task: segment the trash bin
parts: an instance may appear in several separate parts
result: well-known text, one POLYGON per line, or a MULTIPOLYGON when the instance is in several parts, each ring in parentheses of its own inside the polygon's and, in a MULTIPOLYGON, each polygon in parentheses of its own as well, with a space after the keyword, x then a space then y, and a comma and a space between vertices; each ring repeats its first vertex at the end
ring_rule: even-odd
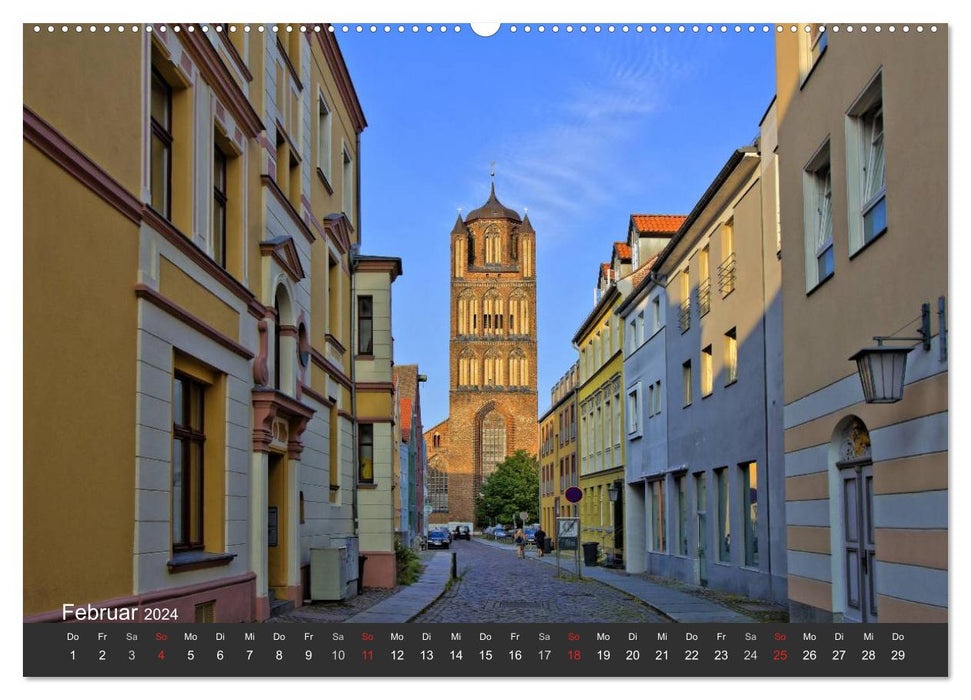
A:
POLYGON ((365 563, 368 557, 364 555, 358 555, 358 578, 357 593, 360 594, 363 592, 364 583, 363 585, 364 571, 365 563))
POLYGON ((596 566, 598 558, 598 542, 587 542, 582 545, 584 557, 584 565, 589 566, 596 566))
POLYGON ((545 538, 543 548, 544 554, 550 554, 552 551, 552 540, 548 538, 545 538))

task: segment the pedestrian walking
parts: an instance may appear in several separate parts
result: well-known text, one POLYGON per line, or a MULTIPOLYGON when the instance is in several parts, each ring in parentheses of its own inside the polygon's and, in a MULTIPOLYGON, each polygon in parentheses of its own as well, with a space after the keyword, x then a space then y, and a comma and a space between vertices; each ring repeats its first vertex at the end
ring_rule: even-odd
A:
POLYGON ((540 526, 536 531, 534 536, 536 545, 538 550, 539 557, 543 557, 545 552, 545 547, 546 533, 540 526))
POLYGON ((516 532, 514 537, 514 541, 517 547, 517 557, 521 559, 525 558, 525 549, 526 539, 523 531, 520 527, 516 532))

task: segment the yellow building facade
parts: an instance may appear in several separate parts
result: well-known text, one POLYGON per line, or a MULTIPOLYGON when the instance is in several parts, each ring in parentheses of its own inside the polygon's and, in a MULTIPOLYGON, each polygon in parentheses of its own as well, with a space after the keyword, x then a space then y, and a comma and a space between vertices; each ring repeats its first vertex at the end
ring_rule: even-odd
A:
POLYGON ((624 434, 622 324, 613 313, 623 298, 615 283, 606 279, 602 270, 598 286, 600 297, 595 307, 574 337, 574 343, 579 349, 579 386, 577 390, 579 473, 578 482, 583 494, 579 509, 582 543, 594 542, 599 544, 601 553, 623 557, 623 512, 610 497, 611 487, 623 489, 624 463, 624 434))
POLYGON ((336 549, 344 559, 346 576, 336 584, 347 596, 357 590, 357 471, 352 343, 352 245, 359 245, 358 137, 367 124, 335 39, 327 30, 275 32, 270 24, 247 33, 227 25, 152 25, 125 32, 49 34, 24 26, 24 310, 34 321, 25 326, 24 620, 60 620, 64 601, 110 608, 149 602, 178 610, 179 621, 243 621, 266 618, 278 606, 299 605, 309 596, 311 548, 336 549), (54 350, 97 359, 84 370, 53 358, 54 350))
POLYGON ((539 442, 538 446, 540 502, 540 524, 549 537, 556 539, 556 518, 576 515, 577 508, 563 497, 567 488, 578 485, 579 475, 577 460, 577 399, 576 389, 579 372, 578 364, 574 364, 557 382, 551 390, 551 407, 539 419, 539 442))

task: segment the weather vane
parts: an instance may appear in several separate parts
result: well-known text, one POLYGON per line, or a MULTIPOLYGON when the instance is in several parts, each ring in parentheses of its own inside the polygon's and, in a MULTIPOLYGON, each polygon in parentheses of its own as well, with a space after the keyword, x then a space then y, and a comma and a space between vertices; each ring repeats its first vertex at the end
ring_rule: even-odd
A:
POLYGON ((495 161, 491 161, 490 177, 494 180, 495 174, 495 161))

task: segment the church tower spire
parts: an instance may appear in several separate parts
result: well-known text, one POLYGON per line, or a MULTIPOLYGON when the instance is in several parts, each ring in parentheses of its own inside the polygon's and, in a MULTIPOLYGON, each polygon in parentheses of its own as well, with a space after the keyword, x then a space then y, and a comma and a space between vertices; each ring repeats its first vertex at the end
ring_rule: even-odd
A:
POLYGON ((443 483, 442 494, 430 494, 433 502, 447 501, 447 509, 431 514, 431 524, 474 524, 474 501, 482 483, 504 459, 520 448, 534 454, 537 446, 537 380, 535 232, 530 221, 498 200, 495 184, 495 163, 490 171, 490 195, 483 205, 456 219, 450 234, 451 253, 449 417, 426 433, 426 444, 431 446, 428 463, 436 476, 429 484, 443 483))

